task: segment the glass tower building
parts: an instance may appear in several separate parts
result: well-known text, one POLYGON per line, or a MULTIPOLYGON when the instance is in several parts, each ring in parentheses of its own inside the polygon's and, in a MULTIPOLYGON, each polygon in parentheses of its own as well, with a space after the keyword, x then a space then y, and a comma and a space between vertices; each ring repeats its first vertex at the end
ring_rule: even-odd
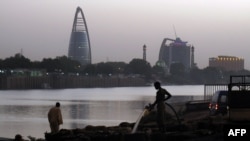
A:
POLYGON ((85 18, 81 8, 79 7, 77 7, 74 19, 72 30, 70 38, 69 46, 68 51, 68 56, 70 59, 78 61, 83 65, 91 64, 91 49, 89 35, 87 26, 85 18))

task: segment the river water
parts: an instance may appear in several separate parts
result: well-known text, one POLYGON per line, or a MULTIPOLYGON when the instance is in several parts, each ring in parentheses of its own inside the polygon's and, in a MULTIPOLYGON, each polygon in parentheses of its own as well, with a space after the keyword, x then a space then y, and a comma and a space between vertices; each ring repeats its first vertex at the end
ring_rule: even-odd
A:
MULTIPOLYGON (((115 126, 122 122, 135 122, 147 104, 154 102, 156 90, 151 85, 146 87, 125 87, 103 88, 81 88, 77 89, 37 90, 0 90, 0 137, 14 138, 15 134, 21 134, 26 140, 28 136, 39 138, 45 138, 43 133, 50 131, 47 115, 49 109, 54 106, 57 101, 61 103, 62 114, 64 123, 59 127, 64 129, 83 128, 89 125, 94 125, 115 126)), ((185 102, 191 100, 199 100, 203 98, 204 89, 204 85, 185 85, 181 86, 162 86, 166 89, 174 96, 169 101, 169 103, 185 102)))

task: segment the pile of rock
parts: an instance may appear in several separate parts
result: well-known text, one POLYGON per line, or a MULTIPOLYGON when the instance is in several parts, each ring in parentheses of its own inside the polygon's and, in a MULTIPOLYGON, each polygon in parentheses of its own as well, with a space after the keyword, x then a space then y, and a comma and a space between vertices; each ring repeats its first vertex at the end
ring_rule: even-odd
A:
POLYGON ((113 141, 118 141, 122 140, 123 136, 126 134, 130 134, 132 130, 132 128, 134 124, 127 123, 123 122, 125 123, 122 123, 118 126, 107 127, 105 126, 93 126, 89 125, 82 129, 70 129, 72 130, 65 129, 61 129, 58 133, 54 134, 49 133, 45 133, 45 139, 48 141, 53 141, 57 140, 64 141, 106 141, 104 140, 113 141))
POLYGON ((45 134, 46 141, 100 141, 163 141, 168 140, 189 141, 201 141, 199 140, 208 141, 212 140, 214 141, 218 141, 222 139, 222 135, 221 134, 213 133, 208 130, 192 131, 184 131, 168 132, 164 133, 156 132, 144 132, 140 131, 133 134, 131 133, 131 129, 126 128, 122 127, 114 127, 94 126, 89 127, 82 129, 74 129, 70 130, 62 129, 58 133, 54 134, 46 133, 45 134))

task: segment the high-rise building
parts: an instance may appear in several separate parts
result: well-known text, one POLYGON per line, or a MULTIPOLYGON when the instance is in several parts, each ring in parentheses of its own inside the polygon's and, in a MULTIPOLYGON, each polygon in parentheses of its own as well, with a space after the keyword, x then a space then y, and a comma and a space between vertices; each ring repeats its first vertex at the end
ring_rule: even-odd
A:
POLYGON ((239 71, 244 70, 244 59, 242 58, 237 57, 233 56, 219 56, 217 57, 213 57, 209 58, 209 67, 215 67, 221 69, 225 71, 239 71))
POLYGON ((167 38, 164 38, 164 39, 161 46, 159 54, 159 58, 157 64, 165 68, 169 71, 171 67, 172 64, 176 63, 180 63, 184 66, 185 70, 185 71, 189 71, 191 68, 195 66, 194 59, 194 47, 190 45, 186 44, 188 43, 183 41, 179 38, 176 38, 176 40, 167 38), (166 43, 169 41, 171 43, 166 43))
POLYGON ((74 19, 71 35, 69 45, 68 52, 68 56, 70 59, 78 61, 83 65, 91 64, 91 49, 89 35, 87 26, 85 18, 81 8, 79 7, 77 7, 74 19))

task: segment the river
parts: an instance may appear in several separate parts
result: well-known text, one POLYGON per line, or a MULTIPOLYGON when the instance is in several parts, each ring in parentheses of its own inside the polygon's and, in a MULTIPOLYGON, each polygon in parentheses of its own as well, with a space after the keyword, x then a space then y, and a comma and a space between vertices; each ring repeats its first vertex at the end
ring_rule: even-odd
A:
MULTIPOLYGON (((62 114, 64 123, 59 127, 64 129, 83 128, 89 125, 94 125, 115 126, 122 122, 135 122, 145 106, 146 104, 154 102, 156 90, 151 85, 146 87, 124 87, 102 88, 85 88, 69 89, 25 90, 0 90, 0 137, 14 138, 15 134, 21 134, 26 140, 28 136, 39 138, 45 138, 43 133, 50 131, 47 115, 48 111, 57 101, 61 103, 62 114)), ((162 86, 166 89, 174 96, 169 101, 169 103, 185 102, 191 100, 199 100, 203 98, 204 89, 204 85, 184 85, 180 86, 162 86)))

